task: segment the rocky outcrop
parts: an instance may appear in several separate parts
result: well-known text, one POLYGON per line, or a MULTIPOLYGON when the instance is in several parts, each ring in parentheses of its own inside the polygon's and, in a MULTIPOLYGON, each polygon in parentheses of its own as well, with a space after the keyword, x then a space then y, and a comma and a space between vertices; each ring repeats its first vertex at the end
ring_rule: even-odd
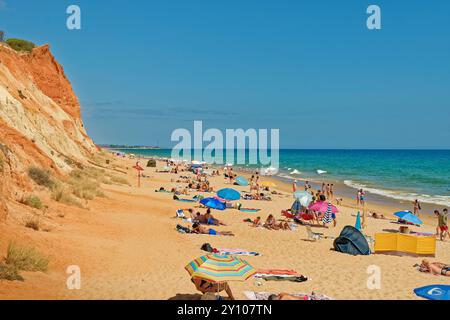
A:
MULTIPOLYGON (((15 186, 26 189, 26 171, 32 165, 52 170, 59 173, 67 172, 71 170, 69 163, 75 161, 79 163, 87 163, 88 158, 97 152, 97 148, 86 132, 82 122, 79 102, 65 73, 63 68, 55 59, 51 53, 48 45, 35 48, 31 53, 18 53, 4 44, 0 44, 0 156, 7 165, 2 174, 2 183, 6 184, 11 180, 11 189, 15 186)), ((3 193, 8 193, 10 188, 4 188, 3 193)), ((0 201, 0 214, 2 209, 2 205, 0 201)))

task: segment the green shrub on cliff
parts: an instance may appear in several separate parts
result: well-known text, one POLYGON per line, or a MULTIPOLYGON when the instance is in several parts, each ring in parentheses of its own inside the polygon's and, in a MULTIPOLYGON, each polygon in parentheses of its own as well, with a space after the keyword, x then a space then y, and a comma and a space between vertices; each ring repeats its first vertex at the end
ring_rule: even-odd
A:
POLYGON ((17 51, 22 51, 31 52, 34 47, 35 49, 35 44, 29 41, 20 39, 10 38, 11 39, 7 39, 6 42, 11 48, 17 51))
POLYGON ((31 179, 36 183, 41 186, 47 187, 48 188, 52 188, 55 186, 55 182, 53 181, 49 172, 39 168, 35 167, 30 167, 28 171, 28 174, 31 179))

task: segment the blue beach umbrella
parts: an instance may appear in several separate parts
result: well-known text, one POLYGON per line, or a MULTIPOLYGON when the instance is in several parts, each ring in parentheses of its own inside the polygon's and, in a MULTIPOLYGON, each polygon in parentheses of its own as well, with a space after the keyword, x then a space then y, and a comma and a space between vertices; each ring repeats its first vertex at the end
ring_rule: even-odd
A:
POLYGON ((298 200, 299 200, 302 206, 307 207, 312 201, 312 196, 309 192, 303 191, 298 191, 294 193, 294 197, 298 200))
POLYGON ((240 176, 236 178, 236 183, 240 186, 248 186, 249 184, 248 180, 245 178, 241 176, 240 176))
POLYGON ((226 189, 222 189, 217 192, 217 196, 223 199, 230 201, 239 200, 241 197, 239 192, 233 189, 229 188, 224 188, 226 189))
POLYGON ((394 215, 403 220, 411 223, 415 225, 422 225, 423 223, 420 219, 411 212, 409 211, 402 211, 394 213, 394 215))
POLYGON ((414 289, 414 292, 417 296, 422 297, 429 300, 450 300, 450 286, 448 285, 429 285, 431 286, 427 286, 414 289))
POLYGON ((214 209, 221 210, 225 210, 226 208, 226 207, 225 203, 222 202, 215 198, 205 198, 200 201, 201 204, 207 207, 214 209))

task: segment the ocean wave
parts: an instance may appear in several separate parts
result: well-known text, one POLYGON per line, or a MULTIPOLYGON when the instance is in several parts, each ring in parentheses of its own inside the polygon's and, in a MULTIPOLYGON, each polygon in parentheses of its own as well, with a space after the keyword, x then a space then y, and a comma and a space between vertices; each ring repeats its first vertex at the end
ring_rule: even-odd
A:
POLYGON ((295 174, 299 175, 302 173, 296 169, 294 169, 291 173, 290 171, 290 175, 294 175, 295 174))
POLYGON ((286 174, 279 174, 276 176, 287 180, 296 180, 296 178, 286 174))
POLYGON ((328 172, 323 170, 318 169, 317 171, 316 169, 317 174, 322 175, 322 174, 326 174, 328 172))
POLYGON ((450 206, 450 196, 435 195, 421 194, 381 189, 370 187, 364 184, 355 182, 351 180, 344 180, 344 184, 349 187, 356 189, 363 189, 367 192, 383 196, 398 200, 409 201, 413 202, 417 198, 420 202, 444 206, 450 206))

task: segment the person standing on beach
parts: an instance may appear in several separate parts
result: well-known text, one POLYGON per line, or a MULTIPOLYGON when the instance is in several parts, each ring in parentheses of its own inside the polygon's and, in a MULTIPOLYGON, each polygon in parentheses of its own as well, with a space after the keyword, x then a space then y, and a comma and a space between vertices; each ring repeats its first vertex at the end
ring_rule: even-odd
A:
POLYGON ((322 194, 325 194, 326 185, 324 181, 322 184, 322 186, 321 190, 322 194))
POLYGON ((438 223, 437 232, 436 236, 440 236, 441 241, 444 241, 446 237, 450 237, 447 223, 448 217, 448 210, 444 209, 442 213, 441 213, 437 210, 434 211, 435 215, 437 215, 438 219, 438 223))
POLYGON ((326 187, 326 195, 328 199, 331 199, 331 189, 330 184, 327 184, 326 187))
POLYGON ((330 187, 330 199, 332 200, 334 197, 334 189, 333 191, 334 187, 334 184, 331 184, 330 187))
POLYGON ((292 187, 293 187, 293 192, 294 194, 297 190, 297 180, 294 180, 292 187))
POLYGON ((413 203, 413 211, 414 215, 419 216, 420 214, 421 207, 419 202, 417 198, 413 203))
POLYGON ((365 193, 363 189, 361 189, 360 198, 360 203, 364 208, 365 202, 365 193))
POLYGON ((361 189, 358 189, 356 198, 357 204, 358 207, 360 205, 361 193, 361 189))

